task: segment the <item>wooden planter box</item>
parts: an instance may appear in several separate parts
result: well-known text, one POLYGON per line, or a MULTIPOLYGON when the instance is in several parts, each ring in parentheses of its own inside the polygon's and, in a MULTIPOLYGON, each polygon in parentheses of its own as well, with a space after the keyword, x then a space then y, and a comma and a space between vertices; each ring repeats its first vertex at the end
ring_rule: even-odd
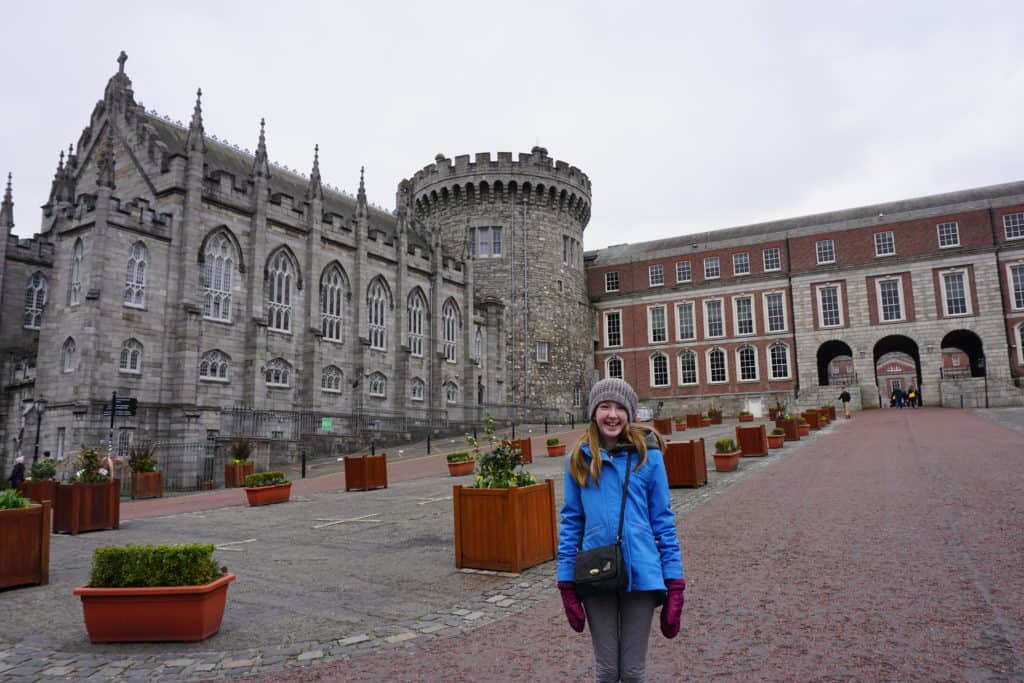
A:
POLYGON ((751 426, 736 426, 736 441, 740 448, 743 457, 758 456, 766 456, 768 453, 768 447, 766 429, 764 425, 755 425, 751 426))
POLYGON ((451 477, 468 475, 474 473, 476 461, 471 459, 466 461, 456 462, 448 462, 447 465, 451 477))
POLYGON ((245 477, 255 473, 255 463, 251 460, 238 463, 233 463, 229 462, 224 464, 224 476, 225 488, 240 487, 244 487, 244 483, 245 477))
POLYGON ((162 497, 162 473, 158 471, 156 472, 132 473, 131 486, 131 497, 134 499, 140 499, 162 497))
POLYGON ((718 425, 722 424, 722 416, 721 412, 712 413, 708 413, 710 421, 710 424, 714 425, 718 425))
POLYGON ((742 414, 738 415, 738 421, 741 422, 751 422, 754 420, 754 416, 752 414, 750 415, 745 415, 742 414))
POLYGON ((457 568, 467 567, 499 571, 518 572, 555 558, 558 543, 553 481, 547 480, 536 485, 503 489, 482 489, 453 486, 455 562, 457 568))
POLYGON ((119 528, 120 496, 120 480, 116 479, 110 482, 93 484, 79 483, 57 485, 53 519, 53 532, 58 533, 68 533, 73 535, 85 531, 115 529, 119 528))
POLYGON ((777 419, 775 423, 777 428, 782 428, 785 432, 785 441, 799 441, 800 437, 798 425, 795 419, 791 418, 787 420, 777 419))
POLYGON ((783 448, 785 439, 785 435, 773 435, 769 434, 767 437, 768 444, 770 449, 776 449, 783 448))
POLYGON ((708 427, 712 425, 713 424, 711 419, 709 418, 703 418, 700 422, 700 426, 703 427, 708 427))
POLYGON ((818 417, 818 411, 815 409, 811 409, 804 411, 803 416, 807 422, 808 427, 816 430, 820 428, 818 417))
POLYGON ((35 481, 24 481, 19 484, 17 489, 22 496, 31 500, 37 503, 41 503, 45 500, 56 501, 56 492, 57 482, 53 480, 37 480, 35 481))
POLYGON ((659 433, 663 435, 671 435, 673 422, 671 418, 657 418, 653 420, 653 428, 659 433))
POLYGON ((548 457, 554 457, 565 456, 567 449, 567 444, 559 444, 557 445, 552 445, 546 446, 548 457))
POLYGON ((827 406, 828 415, 830 421, 836 421, 836 410, 834 406, 827 406))
POLYGON ((775 408, 769 408, 769 419, 774 421, 775 420, 776 420, 779 414, 779 409, 775 408))
POLYGON ((0 589, 9 587, 33 584, 42 585, 48 584, 51 517, 52 511, 51 502, 47 500, 40 504, 35 504, 27 508, 0 511, 0 589))
POLYGON ((94 588, 83 586, 74 589, 74 594, 81 598, 84 618, 90 641, 94 643, 129 642, 201 641, 219 632, 225 606, 228 584, 236 579, 235 574, 229 573, 204 586, 185 586, 130 588, 94 588))
POLYGON ((521 439, 507 440, 503 442, 521 450, 520 463, 523 464, 529 464, 533 462, 532 453, 532 445, 530 438, 521 439))
POLYGON ((291 482, 283 484, 257 487, 245 487, 246 496, 250 506, 259 506, 287 502, 290 498, 291 482))
POLYGON ((693 428, 697 428, 701 427, 702 418, 701 414, 686 414, 686 423, 687 427, 693 428))
POLYGON ((741 454, 739 450, 729 453, 719 453, 717 452, 713 454, 715 463, 715 470, 719 472, 728 472, 735 471, 738 467, 739 459, 741 454))
POLYGON ((696 487, 705 485, 707 481, 707 468, 705 451, 703 438, 686 441, 675 441, 667 444, 664 459, 668 482, 670 487, 696 487))
POLYGON ((386 454, 376 455, 350 456, 344 457, 345 484, 345 491, 357 490, 364 491, 374 489, 387 488, 388 484, 386 462, 386 454))

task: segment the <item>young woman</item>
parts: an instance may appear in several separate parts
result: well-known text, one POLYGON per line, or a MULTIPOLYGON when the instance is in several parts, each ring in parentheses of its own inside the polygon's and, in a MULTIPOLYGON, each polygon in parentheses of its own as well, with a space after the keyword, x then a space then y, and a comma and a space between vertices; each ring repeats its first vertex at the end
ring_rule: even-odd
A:
POLYGON ((579 633, 589 621, 598 683, 643 681, 649 636, 656 605, 662 604, 661 631, 668 639, 678 635, 685 586, 681 557, 662 454, 664 443, 653 431, 634 422, 638 405, 637 395, 625 380, 605 378, 594 385, 589 396, 590 425, 569 458, 564 479, 565 500, 561 515, 557 579, 569 625, 579 633), (618 527, 627 459, 631 466, 623 524, 622 553, 627 569, 628 584, 624 591, 588 597, 581 601, 575 593, 574 565, 581 537, 583 550, 614 543, 618 527))

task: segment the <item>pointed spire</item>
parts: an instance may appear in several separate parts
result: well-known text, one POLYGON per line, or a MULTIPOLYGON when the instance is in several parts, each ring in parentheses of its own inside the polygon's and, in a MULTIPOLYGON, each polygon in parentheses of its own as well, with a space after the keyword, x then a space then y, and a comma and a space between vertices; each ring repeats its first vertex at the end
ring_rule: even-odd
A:
POLYGON ((14 226, 13 205, 12 180, 12 175, 9 171, 7 181, 6 188, 0 208, 0 225, 8 235, 14 226))
POLYGON ((59 161, 56 174, 58 176, 62 175, 64 171, 64 152, 62 148, 59 155, 59 161))
POLYGON ((122 50, 119 55, 117 61, 119 65, 119 73, 124 74, 124 65, 128 58, 126 52, 122 50))
POLYGON ((99 187, 115 188, 115 171, 114 144, 112 128, 108 124, 106 140, 97 162, 98 173, 96 182, 99 187))
POLYGON ((365 167, 361 165, 360 174, 360 179, 358 191, 357 198, 361 203, 366 204, 366 195, 365 188, 364 175, 365 167))
POLYGON ((270 173, 265 137, 265 119, 261 117, 260 126, 260 130, 258 142, 252 173, 255 177, 261 177, 270 178, 270 173))
POLYGON ((202 91, 200 87, 197 91, 196 100, 187 138, 186 143, 186 148, 190 150, 201 151, 206 151, 204 136, 204 132, 201 103, 202 91))
POLYGON ((307 198, 322 200, 323 194, 319 163, 319 146, 315 144, 313 166, 310 175, 310 179, 309 186, 307 190, 307 198))

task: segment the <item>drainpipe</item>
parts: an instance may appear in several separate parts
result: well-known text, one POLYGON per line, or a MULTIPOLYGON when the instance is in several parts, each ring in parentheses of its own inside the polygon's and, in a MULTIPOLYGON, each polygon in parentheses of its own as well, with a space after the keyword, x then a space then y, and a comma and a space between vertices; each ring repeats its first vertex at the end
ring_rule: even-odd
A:
POLYGON ((790 240, 788 234, 784 240, 786 256, 787 298, 789 313, 789 318, 791 325, 793 340, 793 360, 794 382, 794 400, 798 400, 800 392, 800 380, 798 355, 794 313, 792 285, 792 267, 790 257, 790 240))

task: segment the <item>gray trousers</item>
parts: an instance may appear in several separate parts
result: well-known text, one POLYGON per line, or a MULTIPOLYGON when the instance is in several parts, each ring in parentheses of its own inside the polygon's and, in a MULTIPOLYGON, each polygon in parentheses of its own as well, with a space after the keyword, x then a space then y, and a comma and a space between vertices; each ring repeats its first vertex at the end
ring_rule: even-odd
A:
POLYGON ((656 606, 657 592, 651 591, 610 593, 609 594, 589 597, 583 600, 591 635, 595 657, 596 683, 643 683, 645 676, 646 659, 653 614, 656 606))

